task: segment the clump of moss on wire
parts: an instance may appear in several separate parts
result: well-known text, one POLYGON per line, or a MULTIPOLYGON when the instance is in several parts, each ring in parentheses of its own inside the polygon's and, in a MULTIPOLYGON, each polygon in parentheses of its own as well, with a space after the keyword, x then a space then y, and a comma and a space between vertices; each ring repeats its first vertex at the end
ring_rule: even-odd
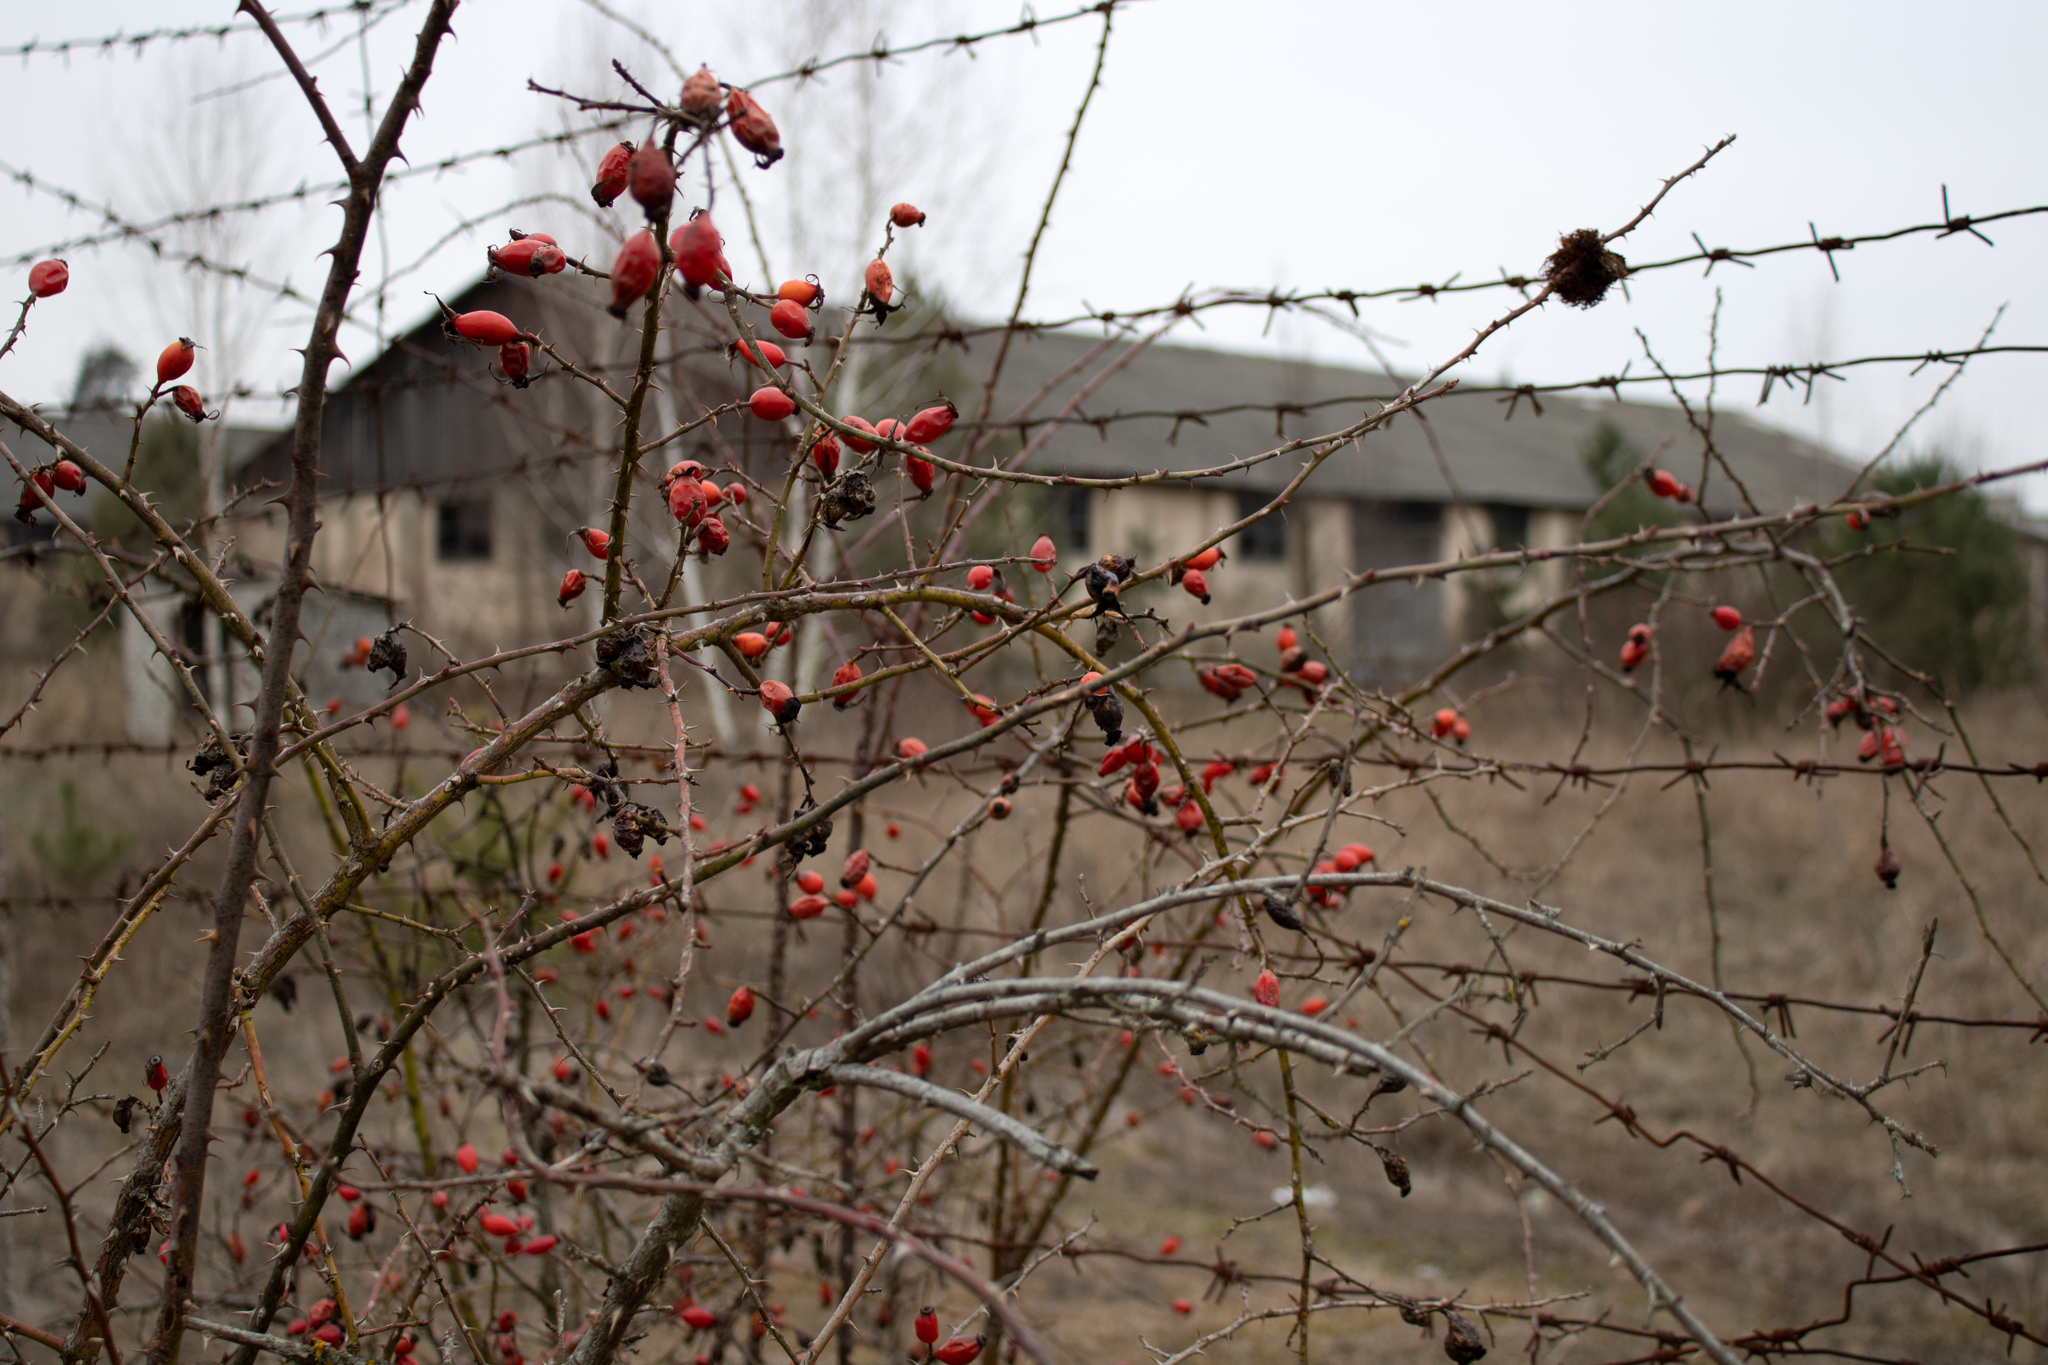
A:
POLYGON ((1594 229, 1581 229, 1562 235, 1558 249, 1546 260, 1545 273, 1554 295, 1573 307, 1590 308, 1599 303, 1612 285, 1626 276, 1629 267, 1621 256, 1608 250, 1600 234, 1594 229))

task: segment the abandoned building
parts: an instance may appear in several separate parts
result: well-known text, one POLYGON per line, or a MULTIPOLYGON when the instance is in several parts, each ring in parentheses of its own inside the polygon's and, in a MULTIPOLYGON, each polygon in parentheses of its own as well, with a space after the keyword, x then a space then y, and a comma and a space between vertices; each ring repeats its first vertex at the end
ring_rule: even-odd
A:
MULTIPOLYGON (((316 571, 323 593, 308 605, 308 692, 359 707, 382 696, 383 681, 339 662, 353 640, 407 620, 466 658, 558 637, 596 623, 597 593, 560 608, 555 589, 566 569, 593 565, 573 533, 606 520, 620 430, 616 403, 540 356, 530 386, 513 387, 494 372, 495 351, 449 341, 435 317, 407 332, 341 383, 328 402, 316 571)), ((1582 455, 1596 428, 1609 423, 1637 459, 1652 452, 1687 481, 1701 481, 1700 441, 1672 406, 1559 395, 1503 403, 1496 394, 1457 394, 1336 452, 1282 513, 1230 539, 1206 608, 1173 593, 1158 609, 1179 619, 1221 617, 1319 590, 1363 569, 1444 560, 1494 547, 1570 544, 1602 491, 1582 455)), ((1030 470, 1089 478, 1208 468, 1347 425, 1401 387, 1383 373, 1158 343, 1101 377, 1127 344, 1068 332, 1017 337, 991 411, 1006 428, 1001 458, 1036 440, 1030 470), (1061 410, 1081 385, 1093 386, 1071 414, 1061 410)), ((1012 553, 1049 531, 1068 571, 1109 550, 1154 563, 1266 504, 1300 470, 1302 455, 1291 453, 1219 476, 1107 490, 1008 487, 995 512, 1012 553)), ((642 444, 669 439, 641 462, 650 484, 676 458, 696 458, 717 476, 780 491, 796 427, 732 414, 677 436, 677 424, 751 390, 746 364, 720 351, 729 322, 715 295, 675 311, 642 427, 642 444)), ((1412 676, 1486 619, 1558 589, 1567 568, 1557 561, 1520 571, 1385 585, 1316 612, 1313 627, 1334 657, 1369 680, 1412 676)), ((596 282, 567 277, 482 280, 450 302, 457 311, 492 308, 542 336, 599 383, 629 383, 640 330, 606 316, 596 282)), ((840 410, 876 417, 914 410, 943 389, 969 408, 994 343, 984 338, 968 346, 858 345, 836 388, 840 410)), ((1841 496, 1855 471, 1833 453, 1725 411, 1712 428, 1718 450, 1757 506, 1768 512, 1841 496)), ((248 493, 234 532, 252 602, 267 595, 284 521, 270 499, 289 479, 290 432, 234 434, 237 486, 248 493)), ((681 602, 712 601, 759 583, 761 543, 738 524, 728 557, 681 574, 681 602)), ((636 543, 668 545, 672 526, 658 497, 635 499, 636 543)), ((836 661, 830 641, 799 638, 798 683, 813 682, 836 661)), ((130 700, 131 731, 161 734, 173 703, 130 700)), ((1704 504, 1720 514, 1741 507, 1725 475, 1705 476, 1704 504)), ((2048 599, 2048 544, 2028 535, 2036 605, 2048 599)), ((148 641, 131 630, 131 692, 147 691, 148 641)), ((841 528, 835 555, 852 552, 887 516, 841 528)), ((823 343, 790 351, 821 368, 832 352, 823 343)), ((896 495, 892 477, 881 482, 884 512, 896 495)))

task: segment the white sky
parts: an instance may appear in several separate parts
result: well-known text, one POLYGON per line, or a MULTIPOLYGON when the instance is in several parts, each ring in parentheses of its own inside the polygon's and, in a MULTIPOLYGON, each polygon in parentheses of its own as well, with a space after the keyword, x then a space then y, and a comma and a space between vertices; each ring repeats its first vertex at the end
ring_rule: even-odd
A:
MULTIPOLYGON (((1936 220, 1944 181, 1958 213, 2048 204, 2047 6, 2018 4, 1457 5, 1149 0, 1118 14, 1105 76, 1035 276, 1030 316, 1167 303, 1185 286, 1374 287, 1535 269, 1563 228, 1617 226, 1669 175, 1726 132, 1740 139, 1619 249, 1636 261, 1682 253, 1695 230, 1710 245, 1750 246, 1880 230, 1936 220)), ((881 113, 865 124, 850 74, 800 102, 787 85, 761 92, 795 150, 784 165, 748 175, 780 274, 814 270, 849 298, 859 196, 910 199, 933 212, 905 260, 973 314, 1003 310, 1100 31, 1092 19, 958 53, 904 57, 883 78, 881 113), (842 154, 871 126, 883 145, 866 182, 842 154)), ((1988 226, 1995 250, 1968 236, 1870 245, 1839 257, 1840 285, 1812 252, 1736 267, 1659 271, 1587 314, 1553 306, 1483 349, 1473 377, 1553 381, 1641 368, 1638 326, 1673 368, 1701 363, 1715 286, 1725 289, 1720 350, 1725 364, 1789 363, 1968 346, 2003 303, 1998 341, 2048 344, 2048 215, 1988 226)), ((153 45, 143 55, 0 58, 0 160, 141 218, 219 172, 186 137, 215 136, 219 110, 268 164, 239 194, 334 178, 312 118, 283 82, 195 107, 188 96, 273 68, 258 37, 153 45)), ((572 0, 473 0, 460 11, 407 149, 416 163, 562 126, 558 103, 526 92, 526 77, 600 91, 601 58, 619 54, 660 89, 674 81, 631 37, 572 0)), ((490 214, 391 289, 393 326, 472 277, 505 224, 555 232, 571 250, 610 255, 601 224, 560 208, 488 213, 521 194, 571 187, 582 171, 547 153, 409 182, 390 196, 389 259, 409 263, 468 215, 490 214)), ((61 400, 83 347, 111 337, 143 360, 180 330, 207 340, 181 273, 131 246, 70 251, 71 291, 36 308, 24 346, 0 363, 0 389, 37 400, 61 400)), ((1014 22, 1016 3, 878 3, 815 49, 791 34, 802 0, 623 5, 692 65, 703 59, 734 82, 780 68, 776 48, 828 56, 865 47, 877 28, 896 43, 1014 22)), ((1920 433, 1987 467, 2044 458, 2043 355, 1977 359, 1920 433)), ((1857 455, 1872 453, 1947 371, 1866 367, 1807 406, 1781 391, 1760 415, 1857 455)), ((227 19, 232 6, 114 0, 66 7, 0 3, 0 46, 227 19)), ((1510 296, 1494 292, 1362 306, 1403 367, 1449 355, 1510 296)), ((337 214, 316 208, 284 215, 237 247, 258 271, 316 291, 337 214)), ((1212 313, 1192 339, 1366 365, 1360 345, 1317 322, 1212 313)), ((0 259, 95 228, 93 219, 0 177, 0 259)), ((287 302, 260 319, 245 373, 272 390, 292 379, 305 310, 287 302)), ((369 70, 380 97, 395 80, 423 6, 415 0, 369 34, 369 70)), ((362 143, 360 52, 348 42, 317 68, 362 143)), ((1758 383, 1745 378, 1723 389, 1724 406, 1752 412, 1758 383)), ((308 55, 352 31, 291 29, 308 55)), ((26 265, 3 265, 0 298, 24 295, 26 265)), ((2048 512, 2048 480, 2025 489, 2034 510, 2048 512)), ((375 339, 357 332, 344 347, 367 360, 375 339)), ((744 231, 720 198, 727 237, 744 231)))

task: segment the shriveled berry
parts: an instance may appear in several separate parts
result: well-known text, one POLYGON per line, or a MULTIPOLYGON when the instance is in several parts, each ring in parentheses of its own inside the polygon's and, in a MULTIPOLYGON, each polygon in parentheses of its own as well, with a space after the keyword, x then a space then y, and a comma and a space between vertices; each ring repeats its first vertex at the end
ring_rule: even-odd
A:
POLYGON ((628 190, 650 220, 667 207, 672 198, 677 178, 675 169, 667 152, 655 142, 649 141, 641 146, 632 156, 628 169, 628 190))
POLYGON ((670 511, 677 521, 687 526, 693 526, 702 520, 707 510, 707 503, 701 482, 693 477, 672 477, 668 485, 667 495, 670 511))
POLYGON ((550 273, 558 273, 566 267, 567 255, 550 239, 543 235, 525 235, 506 245, 487 247, 487 261, 490 266, 507 274, 538 278, 550 273))
POLYGON ((704 553, 715 556, 723 554, 730 547, 730 533, 718 515, 706 515, 697 527, 697 544, 704 553))
POLYGON ((647 295, 654 285, 660 273, 661 252, 652 232, 643 229, 628 238, 621 246, 612 266, 610 279, 612 298, 608 311, 615 317, 624 318, 633 303, 647 295))
POLYGON ((747 91, 735 88, 728 95, 726 105, 730 129, 735 141, 754 154, 757 167, 765 169, 783 156, 779 132, 773 120, 747 91))
POLYGON ((1754 660, 1756 652, 1753 628, 1744 626, 1725 648, 1714 668, 1714 675, 1725 683, 1733 683, 1754 660))
POLYGON ((1279 984, 1277 976, 1269 969, 1262 971, 1254 981, 1252 989, 1253 998, 1262 1005, 1269 1007, 1277 1006, 1279 994, 1279 984))
POLYGON ((722 250, 722 237, 715 227, 707 210, 696 214, 671 234, 670 249, 675 258, 677 274, 683 281, 685 294, 694 301, 701 287, 718 288, 721 274, 731 278, 722 250))
POLYGON ((202 397, 195 388, 188 385, 178 385, 172 391, 172 401, 177 410, 187 416, 196 424, 203 422, 207 416, 202 397))
MULTIPOLYGON (((857 662, 849 660, 841 664, 832 674, 832 686, 836 688, 858 683, 862 677, 862 671, 857 662)), ((834 697, 833 702, 835 709, 843 710, 855 704, 860 698, 860 693, 856 690, 834 697)))
POLYGON ((682 86, 678 106, 685 116, 700 125, 716 117, 722 101, 722 87, 707 65, 700 65, 700 70, 687 78, 682 86))
POLYGON ((635 150, 634 144, 629 141, 614 145, 601 159, 591 191, 594 201, 601 207, 609 207, 627 188, 630 166, 635 150))
POLYGON ((886 310, 894 294, 893 276, 886 262, 876 258, 866 266, 863 279, 866 291, 880 309, 886 310))
POLYGON ((527 387, 531 356, 530 348, 525 341, 513 341, 501 345, 499 352, 499 369, 501 374, 516 387, 527 387))
POLYGON ((841 447, 838 438, 828 433, 819 438, 811 448, 812 459, 822 478, 828 482, 836 475, 841 457, 841 447))
POLYGON ((800 712, 801 704, 795 697, 788 685, 777 680, 769 679, 761 682, 760 697, 763 708, 771 714, 779 724, 786 726, 795 722, 800 712))
POLYGON ((849 855, 842 867, 841 883, 842 887, 852 887, 868 874, 871 863, 871 856, 867 850, 859 849, 849 855))
MULTIPOLYGON (((1456 1365, 1471 1365, 1483 1358, 1487 1350, 1485 1342, 1476 1324, 1462 1314, 1445 1309, 1444 1355, 1456 1365)), ((1391 1181, 1396 1161, 1404 1179, 1395 1182, 1405 1198, 1409 1190, 1405 1160, 1396 1153, 1386 1151, 1381 1153, 1391 1181)))

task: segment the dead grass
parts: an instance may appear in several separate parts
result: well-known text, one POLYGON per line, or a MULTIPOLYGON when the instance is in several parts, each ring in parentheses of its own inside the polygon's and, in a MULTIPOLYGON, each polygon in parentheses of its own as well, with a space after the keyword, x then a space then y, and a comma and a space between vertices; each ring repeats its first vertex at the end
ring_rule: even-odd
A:
MULTIPOLYGON (((1545 983, 1518 1037, 1572 1079, 1628 1105, 1656 1135, 1684 1128, 1739 1152, 1800 1200, 1924 1259, 2048 1239, 2048 1097, 2029 1032, 1922 1026, 1906 1061, 1941 1067, 1883 1093, 1880 1105, 1942 1146, 1942 1157, 1903 1156, 1909 1199, 1891 1176, 1891 1147, 1855 1108, 1788 1084, 1788 1065, 1752 1043, 1746 1057, 1719 1016, 1694 1000, 1670 999, 1665 1024, 1580 1074, 1578 1064, 1643 1021, 1651 1001, 1545 983)), ((1881 810, 1880 782, 1725 775, 1708 792, 1725 981, 1735 988, 1877 1005, 1897 1002, 1930 920, 1941 927, 1919 1004, 1927 1012, 2026 1020, 2040 1012, 1988 946, 1968 898, 1921 817, 1894 794, 1890 831, 1907 871, 1896 893, 1870 874, 1881 810)), ((1592 1195, 1715 1328, 1727 1335, 1832 1317, 1866 1258, 1846 1240, 1681 1142, 1665 1149, 1628 1136, 1593 1096, 1538 1070, 1481 1101, 1485 1112, 1592 1195)), ((1563 1208, 1512 1183, 1449 1122, 1435 1119, 1392 1139, 1414 1168, 1414 1195, 1398 1198, 1369 1149, 1311 1130, 1304 1177, 1335 1200, 1315 1211, 1317 1253, 1384 1290, 1485 1300, 1581 1294, 1550 1311, 1641 1326, 1642 1295, 1563 1208)), ((1244 1130, 1184 1108, 1150 1040, 1099 1152, 1105 1173, 1069 1198, 1058 1226, 1093 1224, 1084 1245, 1150 1252, 1172 1232, 1190 1255, 1293 1276, 1300 1256, 1291 1209, 1258 1219, 1287 1180, 1286 1152, 1256 1149, 1244 1130)), ((131 760, 12 769, 3 797, 11 903, 12 1051, 39 1033, 103 929, 104 903, 49 903, 24 845, 62 775, 75 776, 91 810, 139 835, 138 859, 180 834, 200 807, 173 763, 131 760)), ((1542 901, 1701 980, 1713 975, 1695 799, 1690 786, 1639 776, 1542 901)), ((1091 1256, 1051 1261, 1033 1276, 1023 1306, 1075 1360, 1143 1361, 1142 1339, 1170 1351, 1252 1307, 1287 1305, 1285 1285, 1215 1286, 1209 1272, 1091 1256)), ((975 836, 969 872, 948 867, 930 882, 915 908, 935 929, 864 972, 863 1003, 873 1009, 1024 920, 1043 875, 1051 792, 1027 787, 1012 820, 975 836)), ((201 947, 199 907, 184 901, 165 909, 130 951, 122 993, 108 998, 68 1054, 73 1066, 107 1049, 84 1091, 129 1093, 147 1053, 180 1054, 201 947)), ((1986 916, 2037 990, 2048 984, 2047 894, 1973 779, 1938 778, 1939 823, 1986 916)), ((1444 812, 1509 868, 1537 867, 1567 845, 1608 793, 1532 782, 1519 794, 1494 783, 1446 783, 1444 812)), ((1947 1360, 2004 1359, 2005 1339, 1923 1292, 1891 1286, 1858 1290, 1853 1322, 1815 1339, 1839 1349, 1947 1360)), ((1374 845, 1380 860, 1519 901, 1529 886, 1496 870, 1415 790, 1405 790, 1336 832, 1374 845)), ((1055 922, 1173 881, 1181 864, 1151 856, 1130 826, 1099 817, 1081 823, 1064 859, 1055 922)), ((765 864, 713 884, 713 950, 699 958, 692 1016, 764 970, 765 941, 765 864)), ((1470 917, 1371 891, 1329 916, 1341 936, 1375 944, 1408 914, 1398 961, 1481 964, 1488 944, 1470 917)), ((1384 1313, 1318 1316, 1312 1355, 1323 1362, 1440 1360, 1440 1345, 1384 1313)), ((968 809, 962 789, 936 776, 893 793, 869 818, 903 823, 901 841, 868 840, 887 865, 909 867, 968 809)), ((1467 1089, 1533 1071, 1453 1017, 1436 1016, 1409 1039, 1433 1070, 1467 1089)), ((263 1013, 273 1068, 306 1082, 340 1049, 339 1030, 308 970, 297 1014, 263 1013)), ((1569 747, 1572 717, 1556 697, 1534 696, 1487 710, 1475 748, 1509 757, 1550 757, 1569 747)), ((1884 1061, 1877 1020, 1793 1007, 1797 1046, 1839 1074, 1867 1080, 1884 1061)), ((8 1309, 41 1321, 74 1294, 43 1221, 14 1245, 8 1309)), ((2048 1316, 2048 1258, 1976 1265, 1958 1289, 2033 1324, 2048 1316)), ((2048 750, 2039 700, 2016 696, 1971 711, 1979 746, 2002 757, 2048 750)), ((60 1162, 100 1210, 119 1138, 101 1117, 65 1127, 60 1162)), ((1515 969, 1614 981, 1610 962, 1525 929, 1506 938, 1515 969)), ((1787 735, 1732 712, 1721 756, 1813 753, 1811 728, 1787 735)), ((779 1261, 775 1286, 800 1328, 818 1317, 814 1259, 802 1242, 779 1261)), ((963 1173, 921 1217, 929 1228, 983 1229, 988 1190, 963 1173)), ((1210 1083, 1250 1116, 1279 1103, 1274 1068, 1266 1061, 1210 1083)), ((1294 1357, 1280 1321, 1210 1347, 1216 1361, 1278 1361, 1294 1357)), ((838 926, 820 920, 792 956, 791 980, 816 988, 837 952, 838 926)), ((2031 783, 1997 786, 2026 840, 2048 846, 2048 807, 2031 783)), ((759 1041, 685 1035, 688 1066, 738 1066, 759 1041)), ((877 1168, 883 1148, 918 1159, 941 1129, 928 1121, 878 1145, 867 1164, 878 1202, 893 1185, 877 1168)), ((1546 1361, 1620 1359, 1655 1346, 1600 1336, 1551 1347, 1546 1361)), ((1405 1018, 1456 977, 1413 968, 1387 992, 1405 1018)), ((1240 989, 1251 971, 1226 934, 1204 956, 1207 984, 1240 989)), ((1332 1114, 1350 1114, 1362 1096, 1357 1082, 1305 1076, 1302 1093, 1332 1114)), ((797 1154, 828 1131, 823 1105, 779 1124, 778 1149, 797 1154)), ((221 1171, 236 1173, 256 1155, 225 1110, 221 1171)), ((1364 996, 1348 1012, 1377 1037, 1399 1029, 1389 1005, 1364 996)), ((1342 985, 1348 974, 1336 962, 1286 987, 1290 1002, 1342 985)), ((638 879, 617 859, 577 871, 579 892, 638 879)), ((963 1041, 942 1054, 940 1074, 960 1085, 984 1044, 963 1041)), ((276 1210, 235 1210, 226 1178, 218 1225, 253 1230, 276 1210)), ((721 773, 696 798, 732 827, 729 785, 721 773)), ((605 1045, 625 1054, 654 1021, 638 1009, 605 1045)), ((1491 1322, 1501 1358, 1520 1350, 1527 1331, 1505 1317, 1491 1322)), ((459 1109, 479 1145, 497 1141, 491 1112, 459 1109)), ((1598 732, 1589 760, 1617 759, 1632 736, 1598 732)), ((310 804, 296 783, 282 798, 288 820, 310 822, 310 804)), ((1411 1095, 1376 1102, 1388 1123, 1418 1112, 1411 1095)), ((128 1303, 147 1302, 153 1262, 141 1257, 128 1303)), ((653 944, 642 977, 667 972, 673 945, 653 944)), ((1050 1109, 1079 1082, 1053 1077, 1041 1090, 1050 1109)), ((1509 1022, 1511 1006, 1490 1000, 1475 1008, 1509 1022)))

